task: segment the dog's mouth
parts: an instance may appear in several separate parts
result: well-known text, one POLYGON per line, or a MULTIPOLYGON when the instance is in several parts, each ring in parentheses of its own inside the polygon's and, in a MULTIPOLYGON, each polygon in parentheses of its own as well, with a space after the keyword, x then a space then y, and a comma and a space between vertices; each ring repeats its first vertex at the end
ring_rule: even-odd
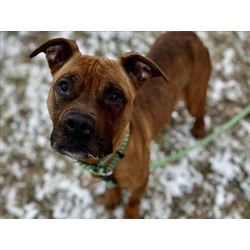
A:
POLYGON ((61 149, 60 152, 58 149, 57 151, 62 154, 67 156, 75 160, 76 160, 89 164, 95 164, 99 162, 104 161, 109 158, 112 154, 114 152, 112 152, 106 154, 94 155, 90 153, 82 151, 78 152, 74 152, 66 150, 61 149))
POLYGON ((57 151, 58 152, 71 158, 75 160, 78 160, 86 163, 93 164, 97 163, 106 159, 113 153, 113 144, 110 142, 106 140, 100 139, 90 139, 85 141, 77 140, 70 140, 72 139, 64 136, 59 136, 52 132, 51 139, 51 147, 57 151))

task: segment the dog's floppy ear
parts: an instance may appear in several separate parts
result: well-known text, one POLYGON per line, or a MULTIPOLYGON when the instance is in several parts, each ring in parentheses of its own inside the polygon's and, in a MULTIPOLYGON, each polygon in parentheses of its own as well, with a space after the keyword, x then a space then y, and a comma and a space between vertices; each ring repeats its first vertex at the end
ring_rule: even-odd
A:
POLYGON ((150 59, 135 52, 128 52, 121 56, 119 59, 123 67, 129 76, 136 84, 137 88, 139 88, 144 82, 150 78, 157 77, 161 77, 167 82, 169 81, 167 77, 157 65, 151 60, 150 59))
POLYGON ((39 54, 39 53, 43 52, 46 54, 46 58, 49 66, 51 70, 52 75, 60 68, 61 68, 64 63, 68 61, 71 57, 78 54, 80 55, 80 52, 78 47, 75 41, 63 38, 57 38, 50 40, 45 43, 39 47, 30 54, 30 58, 32 58, 39 54))

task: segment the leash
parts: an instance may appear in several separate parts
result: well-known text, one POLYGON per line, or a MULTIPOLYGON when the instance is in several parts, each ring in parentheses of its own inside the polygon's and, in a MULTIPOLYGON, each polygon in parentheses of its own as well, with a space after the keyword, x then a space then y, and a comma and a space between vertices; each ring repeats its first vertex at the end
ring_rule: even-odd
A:
POLYGON ((160 160, 150 164, 150 170, 153 170, 159 167, 161 167, 171 162, 174 162, 186 156, 191 152, 208 144, 213 141, 224 133, 226 132, 239 122, 241 120, 249 114, 250 114, 250 104, 245 108, 238 114, 232 118, 227 122, 211 134, 202 139, 197 143, 192 146, 181 151, 173 155, 168 156, 160 160))

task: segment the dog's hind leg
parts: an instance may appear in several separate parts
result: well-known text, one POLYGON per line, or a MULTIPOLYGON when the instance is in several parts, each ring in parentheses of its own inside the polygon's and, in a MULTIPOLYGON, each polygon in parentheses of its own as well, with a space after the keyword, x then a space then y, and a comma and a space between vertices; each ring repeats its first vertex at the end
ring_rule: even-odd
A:
POLYGON ((205 124, 204 119, 206 107, 206 97, 207 89, 209 78, 211 71, 211 67, 209 57, 207 57, 206 60, 202 62, 198 65, 196 65, 196 69, 194 69, 194 72, 187 85, 184 91, 185 100, 187 108, 191 116, 193 116, 195 119, 193 126, 191 130, 192 135, 196 138, 201 138, 205 136, 205 124))
POLYGON ((206 92, 207 84, 203 83, 201 83, 199 88, 195 90, 190 90, 186 92, 186 97, 185 101, 186 101, 187 108, 191 116, 195 118, 191 132, 194 137, 199 139, 200 138, 204 137, 205 133, 205 125, 204 118, 205 114, 206 98, 206 92))
POLYGON ((185 100, 187 108, 191 116, 195 118, 193 126, 191 130, 192 135, 196 138, 200 138, 204 137, 205 133, 205 124, 204 120, 206 103, 206 97, 207 81, 205 82, 204 80, 200 79, 200 85, 196 84, 197 85, 193 84, 188 86, 185 91, 185 100))
POLYGON ((204 95, 203 98, 198 99, 198 97, 196 100, 189 98, 191 99, 187 99, 187 107, 190 114, 195 118, 191 132, 194 137, 198 139, 204 137, 205 133, 205 123, 204 121, 206 97, 204 95))

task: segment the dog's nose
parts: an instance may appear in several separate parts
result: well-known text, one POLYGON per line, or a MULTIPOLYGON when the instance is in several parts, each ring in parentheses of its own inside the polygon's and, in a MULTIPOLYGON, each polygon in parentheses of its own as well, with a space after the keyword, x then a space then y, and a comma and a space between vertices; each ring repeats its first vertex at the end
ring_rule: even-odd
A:
POLYGON ((88 135, 92 133, 94 131, 95 127, 95 121, 93 117, 89 115, 75 112, 71 112, 67 114, 64 119, 65 129, 66 127, 67 131, 73 134, 81 134, 88 135))

